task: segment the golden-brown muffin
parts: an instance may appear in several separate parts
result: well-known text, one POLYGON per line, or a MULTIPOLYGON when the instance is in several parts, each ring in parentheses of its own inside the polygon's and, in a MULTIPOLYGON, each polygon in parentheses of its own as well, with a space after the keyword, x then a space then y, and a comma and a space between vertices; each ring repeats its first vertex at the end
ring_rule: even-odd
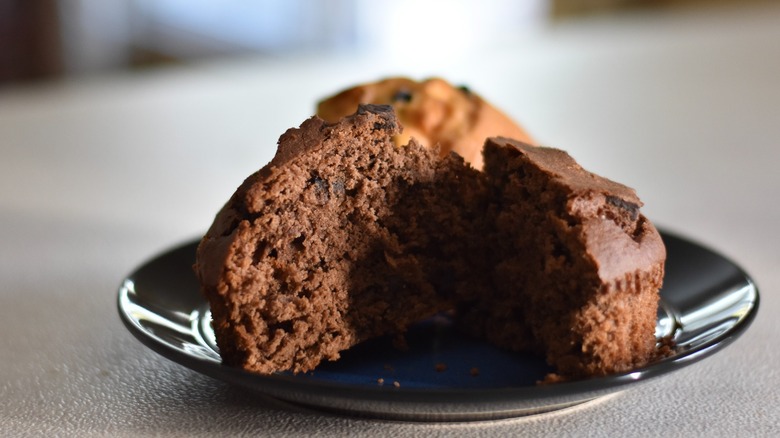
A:
POLYGON ((394 139, 397 146, 406 145, 412 136, 425 146, 432 147, 439 143, 442 157, 453 150, 479 170, 482 166, 482 147, 487 137, 502 136, 533 144, 533 140, 519 125, 466 87, 455 87, 443 79, 433 78, 418 82, 404 77, 394 77, 371 83, 358 85, 341 92, 320 102, 317 108, 317 115, 328 122, 332 123, 355 112, 359 104, 391 104, 405 130, 394 139))

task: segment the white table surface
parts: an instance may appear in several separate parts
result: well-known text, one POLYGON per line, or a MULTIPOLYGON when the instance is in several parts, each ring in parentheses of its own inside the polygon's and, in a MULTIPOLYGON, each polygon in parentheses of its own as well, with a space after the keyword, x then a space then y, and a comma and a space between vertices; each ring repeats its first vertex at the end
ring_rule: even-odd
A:
POLYGON ((62 436, 363 435, 370 433, 392 436, 522 435, 585 436, 780 436, 780 256, 780 148, 780 7, 765 6, 724 12, 657 14, 594 19, 558 26, 536 38, 498 45, 473 56, 411 66, 374 59, 251 60, 205 64, 0 90, 0 435, 62 436), (645 212, 658 224, 714 248, 744 267, 756 280, 762 294, 760 314, 745 335, 723 351, 688 368, 601 401, 564 411, 521 419, 469 424, 415 424, 375 421, 291 410, 180 366, 148 350, 123 327, 116 312, 116 291, 123 276, 156 252, 199 236, 240 181, 271 158, 278 135, 307 118, 316 100, 345 85, 398 72, 419 77, 435 74, 469 85, 522 122, 543 143, 567 149, 586 167, 635 187, 646 204, 645 212))

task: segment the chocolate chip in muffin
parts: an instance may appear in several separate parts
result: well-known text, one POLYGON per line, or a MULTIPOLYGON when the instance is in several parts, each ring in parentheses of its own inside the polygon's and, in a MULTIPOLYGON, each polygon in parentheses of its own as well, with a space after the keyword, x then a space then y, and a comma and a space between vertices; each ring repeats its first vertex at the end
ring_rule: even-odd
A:
POLYGON ((398 89, 400 90, 396 91, 392 98, 393 103, 394 102, 402 102, 406 103, 411 102, 411 101, 413 97, 412 93, 408 90, 404 89, 398 89))

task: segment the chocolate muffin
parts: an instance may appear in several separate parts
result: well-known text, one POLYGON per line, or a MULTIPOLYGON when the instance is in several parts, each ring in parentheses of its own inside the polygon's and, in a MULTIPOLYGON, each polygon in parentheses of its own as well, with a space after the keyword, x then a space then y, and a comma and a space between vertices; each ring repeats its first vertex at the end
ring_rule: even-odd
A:
POLYGON ((440 155, 444 157, 454 150, 477 169, 482 167, 482 146, 486 138, 493 136, 503 136, 530 143, 534 142, 523 129, 506 115, 465 86, 456 87, 439 77, 418 81, 403 77, 394 77, 375 82, 358 85, 345 90, 320 102, 317 107, 317 115, 332 123, 355 112, 359 104, 387 104, 393 106, 399 120, 404 127, 404 132, 396 135, 394 141, 399 146, 407 144, 412 137, 428 148, 440 144, 440 155))
POLYGON ((504 138, 489 139, 485 145, 485 172, 476 171, 454 152, 443 157, 413 140, 399 149, 392 140, 402 131, 391 106, 362 105, 355 114, 331 124, 315 116, 281 136, 277 155, 267 166, 247 178, 220 212, 198 248, 195 270, 212 309, 214 330, 224 363, 260 373, 312 371, 322 360, 337 360, 340 352, 364 340, 381 335, 403 333, 409 325, 445 310, 456 309, 456 317, 464 331, 506 348, 539 352, 564 376, 590 376, 626 370, 647 363, 655 351, 655 318, 665 253, 659 234, 639 211, 641 204, 633 190, 585 171, 562 151, 529 145, 504 138))
POLYGON ((539 352, 564 376, 600 375, 628 370, 643 365, 656 356, 655 326, 665 258, 665 248, 657 230, 640 212, 641 203, 634 190, 584 170, 567 153, 556 149, 530 146, 508 139, 488 139, 485 148, 485 173, 490 189, 490 219, 493 233, 492 292, 486 301, 479 297, 460 303, 461 314, 471 331, 498 345, 516 350, 529 349, 539 352))

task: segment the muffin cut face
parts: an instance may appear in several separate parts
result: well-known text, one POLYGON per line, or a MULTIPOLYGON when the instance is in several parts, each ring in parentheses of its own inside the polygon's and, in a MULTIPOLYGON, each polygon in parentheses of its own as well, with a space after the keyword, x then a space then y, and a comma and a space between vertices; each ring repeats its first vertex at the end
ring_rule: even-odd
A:
POLYGON ((638 211, 640 203, 631 189, 588 173, 561 151, 524 145, 507 139, 490 139, 485 146, 486 172, 476 171, 455 154, 444 157, 412 140, 406 148, 395 147, 392 139, 401 129, 390 106, 364 105, 355 114, 331 125, 316 117, 282 135, 275 159, 243 183, 218 215, 199 247, 195 269, 212 309, 213 325, 224 362, 260 373, 309 371, 323 360, 335 360, 343 350, 374 336, 403 333, 410 324, 453 307, 464 331, 507 348, 539 351, 564 375, 597 375, 627 369, 649 361, 655 347, 654 324, 665 251, 656 230, 638 211))

